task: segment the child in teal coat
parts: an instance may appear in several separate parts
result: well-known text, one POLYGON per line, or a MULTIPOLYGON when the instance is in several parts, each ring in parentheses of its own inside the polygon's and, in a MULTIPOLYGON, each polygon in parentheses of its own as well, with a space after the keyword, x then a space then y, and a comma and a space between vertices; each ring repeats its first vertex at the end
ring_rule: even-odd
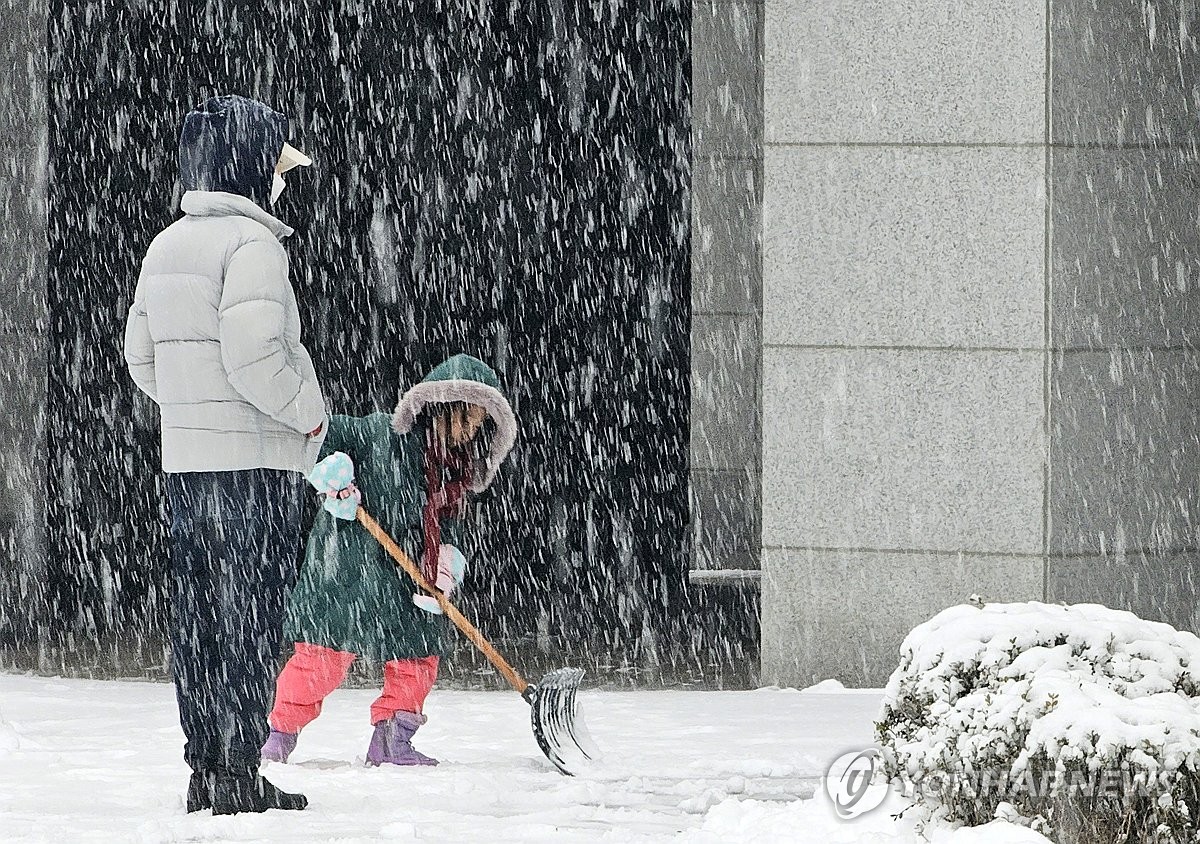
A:
POLYGON ((376 413, 365 417, 332 416, 321 454, 330 490, 340 489, 319 516, 309 536, 304 567, 289 602, 284 633, 297 647, 278 679, 263 760, 286 762, 302 729, 319 715, 324 698, 342 683, 351 664, 361 655, 384 665, 384 691, 370 709, 375 731, 367 753, 368 764, 426 765, 437 761, 412 749, 412 734, 426 721, 422 705, 436 678, 439 658, 444 653, 447 623, 432 598, 420 595, 412 581, 353 517, 354 505, 346 503, 348 494, 361 496, 361 503, 444 591, 462 579, 461 517, 467 493, 485 490, 515 442, 517 423, 494 370, 476 358, 460 354, 444 362, 404 395, 393 414, 376 413), (334 477, 344 457, 327 458, 340 452, 353 462, 354 486, 334 477))

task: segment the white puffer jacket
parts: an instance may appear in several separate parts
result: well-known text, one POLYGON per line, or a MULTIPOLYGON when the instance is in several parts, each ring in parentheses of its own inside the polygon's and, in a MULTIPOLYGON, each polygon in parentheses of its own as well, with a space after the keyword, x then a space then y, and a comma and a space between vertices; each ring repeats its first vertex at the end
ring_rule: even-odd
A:
POLYGON ((187 191, 180 206, 186 215, 155 237, 143 262, 125 334, 125 357, 133 380, 161 407, 162 469, 170 473, 268 468, 307 472, 315 463, 324 435, 325 405, 310 357, 301 343, 298 307, 288 276, 288 258, 279 240, 293 231, 246 197, 226 192, 187 191), (323 432, 317 438, 306 435, 320 426, 323 432))

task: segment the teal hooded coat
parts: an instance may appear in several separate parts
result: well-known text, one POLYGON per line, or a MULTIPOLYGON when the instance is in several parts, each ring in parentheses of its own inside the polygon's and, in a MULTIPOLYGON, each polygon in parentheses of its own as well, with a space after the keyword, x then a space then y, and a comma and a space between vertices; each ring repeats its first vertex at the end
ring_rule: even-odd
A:
MULTIPOLYGON (((284 629, 285 640, 319 645, 356 654, 378 662, 443 654, 449 625, 444 616, 427 613, 411 602, 417 587, 357 521, 341 521, 322 509, 309 535, 302 573, 290 597, 284 629)), ((417 563, 422 559, 424 536, 422 515, 427 495, 423 459, 424 436, 417 420, 425 404, 461 401, 483 406, 496 426, 490 453, 476 468, 469 488, 477 492, 487 487, 515 441, 517 424, 494 371, 476 358, 460 354, 443 363, 404 395, 394 414, 376 413, 364 417, 332 416, 320 458, 339 450, 349 455, 355 464, 355 482, 362 494, 362 505, 417 563)), ((452 519, 442 522, 442 542, 461 548, 461 523, 452 519)))

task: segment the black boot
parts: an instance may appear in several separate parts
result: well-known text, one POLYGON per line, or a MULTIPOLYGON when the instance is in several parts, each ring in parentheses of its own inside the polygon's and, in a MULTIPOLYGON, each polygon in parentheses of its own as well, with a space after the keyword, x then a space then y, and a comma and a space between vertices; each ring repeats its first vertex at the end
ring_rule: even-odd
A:
POLYGON ((191 813, 211 808, 213 804, 213 791, 215 779, 215 775, 210 772, 193 772, 189 781, 186 798, 186 812, 191 813))
POLYGON ((283 792, 259 775, 219 775, 216 779, 212 794, 212 808, 214 816, 242 813, 260 813, 269 809, 300 810, 306 808, 308 801, 304 795, 283 792))

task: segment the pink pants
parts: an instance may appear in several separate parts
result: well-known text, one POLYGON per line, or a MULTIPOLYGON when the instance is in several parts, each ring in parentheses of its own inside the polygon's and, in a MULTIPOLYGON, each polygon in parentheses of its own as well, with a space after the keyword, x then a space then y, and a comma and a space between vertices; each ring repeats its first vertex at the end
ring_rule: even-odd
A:
MULTIPOLYGON (((325 698, 343 682, 348 670, 356 658, 356 654, 305 643, 296 643, 295 653, 287 662, 277 681, 274 707, 269 716, 270 725, 277 731, 295 734, 319 715, 325 698)), ((421 713, 424 702, 436 679, 439 661, 437 655, 423 658, 389 661, 384 665, 384 692, 371 705, 371 723, 376 724, 390 718, 398 711, 421 713)))

